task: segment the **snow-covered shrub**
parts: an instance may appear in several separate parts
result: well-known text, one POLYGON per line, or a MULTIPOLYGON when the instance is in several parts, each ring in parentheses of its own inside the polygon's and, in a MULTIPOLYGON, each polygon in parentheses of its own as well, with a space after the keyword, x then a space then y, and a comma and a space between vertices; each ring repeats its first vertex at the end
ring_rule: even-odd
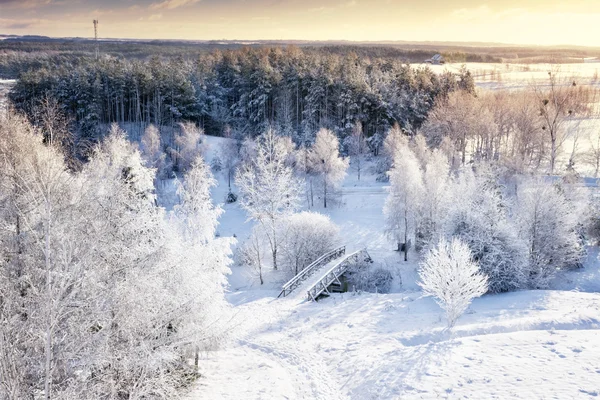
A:
POLYGON ((389 293, 394 278, 391 272, 387 269, 379 267, 380 268, 369 268, 353 276, 351 288, 365 292, 376 293, 389 293))
POLYGON ((373 260, 369 257, 354 262, 348 269, 345 275, 347 288, 350 291, 361 291, 375 293, 389 293, 393 283, 394 277, 390 270, 381 266, 373 265, 373 260))
POLYGON ((472 258, 471 252, 467 244, 463 243, 460 239, 455 238, 448 242, 442 238, 437 247, 429 251, 419 266, 420 285, 426 294, 435 297, 436 301, 445 311, 449 328, 453 327, 458 318, 463 314, 473 299, 482 295, 487 291, 487 277, 481 273, 478 265, 472 258))
POLYGON ((292 276, 295 275, 322 255, 333 249, 336 242, 339 231, 338 227, 325 215, 313 212, 302 212, 289 216, 282 224, 281 231, 281 263, 284 268, 289 271, 292 276))

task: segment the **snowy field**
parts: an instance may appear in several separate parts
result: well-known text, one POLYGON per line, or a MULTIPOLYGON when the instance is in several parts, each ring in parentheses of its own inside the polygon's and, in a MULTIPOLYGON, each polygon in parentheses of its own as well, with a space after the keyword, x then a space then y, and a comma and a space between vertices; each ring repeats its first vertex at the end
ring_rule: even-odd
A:
MULTIPOLYGON (((328 214, 341 229, 343 242, 351 251, 366 247, 376 263, 388 268, 397 279, 391 294, 337 294, 316 303, 307 302, 302 292, 284 299, 276 299, 283 278, 273 274, 267 275, 267 283, 261 287, 251 272, 238 267, 233 267, 228 298, 234 310, 230 341, 220 350, 205 354, 201 364, 202 378, 187 399, 427 399, 450 398, 490 399, 494 398, 551 399, 589 398, 600 396, 600 359, 598 355, 600 319, 600 275, 596 249, 590 249, 586 268, 562 276, 551 291, 524 291, 499 295, 487 295, 476 300, 451 333, 446 330, 442 312, 432 299, 423 297, 416 284, 416 263, 403 261, 383 232, 384 220, 382 209, 387 192, 387 185, 376 182, 373 175, 364 174, 360 183, 356 178, 356 172, 350 169, 342 189, 342 204, 335 208, 315 210, 328 214)), ((226 206, 219 231, 224 236, 235 235, 242 242, 250 230, 244 212, 235 204, 226 206)), ((213 195, 215 201, 221 203, 227 190, 222 174, 213 195)), ((207 158, 211 159, 220 138, 208 138, 207 158)))
POLYGON ((548 80, 548 71, 555 71, 566 77, 574 77, 582 84, 600 86, 600 62, 587 62, 583 63, 563 64, 558 65, 541 63, 537 64, 481 63, 450 63, 442 65, 431 65, 427 64, 434 72, 441 73, 445 71, 456 72, 464 65, 470 70, 475 80, 476 85, 481 88, 497 90, 501 89, 518 90, 528 87, 532 82, 543 83, 548 80))

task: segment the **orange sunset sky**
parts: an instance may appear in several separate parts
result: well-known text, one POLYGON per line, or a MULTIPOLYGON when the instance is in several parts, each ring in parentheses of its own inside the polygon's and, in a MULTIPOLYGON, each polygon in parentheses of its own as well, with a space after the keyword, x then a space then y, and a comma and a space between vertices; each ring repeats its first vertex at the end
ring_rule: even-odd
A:
POLYGON ((494 42, 543 45, 564 44, 600 46, 600 0, 579 0, 563 1, 541 0, 494 0, 488 1, 460 0, 195 0, 0 0, 0 34, 35 34, 59 37, 93 37, 92 19, 100 19, 100 36, 108 38, 149 38, 209 40, 214 39, 238 39, 243 40, 268 39, 380 41, 386 40, 494 42))

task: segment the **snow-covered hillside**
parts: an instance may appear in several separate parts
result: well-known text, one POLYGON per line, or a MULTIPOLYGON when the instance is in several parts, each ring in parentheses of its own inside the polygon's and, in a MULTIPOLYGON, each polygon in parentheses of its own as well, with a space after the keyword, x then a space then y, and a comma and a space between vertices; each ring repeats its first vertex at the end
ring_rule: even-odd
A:
POLYGON ((244 324, 236 329, 238 336, 229 348, 208 355, 202 364, 204 377, 191 399, 324 399, 489 398, 558 399, 596 396, 600 391, 600 362, 595 351, 599 342, 597 330, 600 326, 600 295, 586 293, 551 291, 540 291, 487 296, 477 300, 452 333, 445 332, 437 304, 417 293, 335 295, 318 303, 302 303, 287 300, 265 299, 236 307, 244 324))
MULTIPOLYGON (((384 233, 383 205, 387 192, 387 185, 376 182, 373 175, 365 174, 359 182, 351 168, 342 188, 342 204, 336 207, 316 210, 327 214, 340 226, 344 244, 351 250, 366 247, 376 263, 392 271, 397 281, 392 294, 337 294, 316 303, 306 301, 303 293, 283 299, 276 299, 283 278, 272 272, 262 288, 251 273, 239 267, 233 267, 228 298, 235 311, 229 343, 220 350, 204 354, 201 366, 202 377, 188 399, 375 399, 500 398, 546 399, 584 398, 600 395, 600 359, 595 352, 599 344, 600 314, 599 274, 596 249, 591 249, 585 269, 565 275, 552 287, 556 290, 519 292, 484 296, 476 300, 451 332, 446 329, 442 311, 432 299, 424 297, 416 284, 416 265, 414 261, 404 262, 394 248, 394 244, 384 233)), ((219 232, 224 236, 236 235, 239 241, 244 241, 252 226, 237 204, 225 205, 219 232)), ((213 199, 221 204, 227 189, 223 176, 218 176, 220 184, 213 192, 213 199)), ((208 137, 207 159, 213 157, 221 139, 208 137)))

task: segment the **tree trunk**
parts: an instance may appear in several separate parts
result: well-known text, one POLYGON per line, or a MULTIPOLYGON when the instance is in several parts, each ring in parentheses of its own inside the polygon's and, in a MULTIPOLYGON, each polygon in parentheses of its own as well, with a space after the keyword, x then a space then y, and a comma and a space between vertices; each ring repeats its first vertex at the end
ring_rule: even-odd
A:
POLYGON ((310 206, 313 207, 314 207, 314 197, 313 186, 313 182, 312 178, 309 179, 310 183, 310 206))
POLYGON ((324 208, 327 208, 327 186, 326 179, 324 179, 324 208))
POLYGON ((556 155, 556 150, 557 152, 556 145, 556 135, 552 133, 551 142, 551 148, 550 167, 550 175, 554 174, 556 155))
POLYGON ((408 261, 408 255, 407 257, 408 249, 408 222, 406 206, 404 212, 405 215, 404 219, 405 223, 404 240, 404 261, 408 261))
POLYGON ((47 199, 46 202, 46 209, 45 234, 44 253, 46 273, 46 291, 48 311, 46 317, 45 347, 44 384, 45 399, 48 400, 51 398, 51 390, 52 370, 51 366, 52 362, 52 338, 53 322, 52 317, 53 313, 52 306, 53 303, 51 281, 52 276, 51 271, 50 248, 50 223, 51 217, 50 206, 47 199))
POLYGON ((272 248, 273 268, 275 270, 277 270, 277 251, 278 251, 277 247, 277 243, 276 232, 275 223, 273 223, 272 234, 272 248))

